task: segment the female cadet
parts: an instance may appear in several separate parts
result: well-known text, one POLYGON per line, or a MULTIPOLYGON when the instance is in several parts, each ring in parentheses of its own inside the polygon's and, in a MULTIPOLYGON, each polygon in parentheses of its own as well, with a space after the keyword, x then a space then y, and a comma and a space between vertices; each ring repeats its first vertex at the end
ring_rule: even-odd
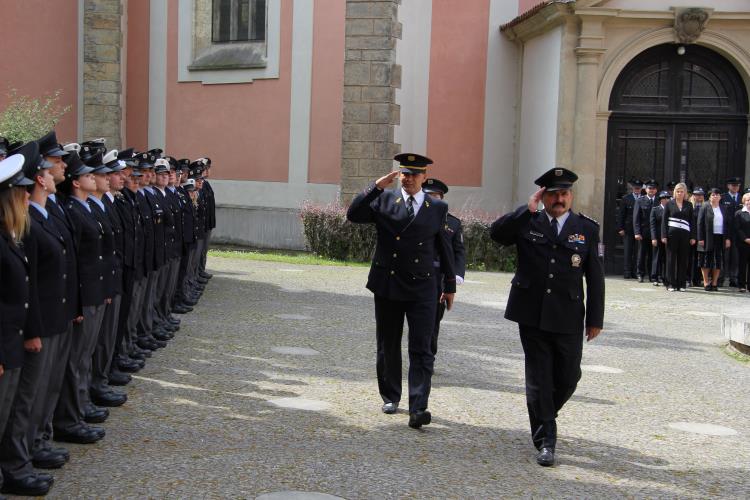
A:
POLYGON ((99 410, 99 415, 87 414, 85 406, 88 400, 92 355, 102 321, 105 305, 105 298, 102 244, 103 230, 92 214, 87 201, 88 195, 96 192, 96 183, 90 167, 84 165, 77 153, 73 152, 66 159, 67 166, 66 179, 58 188, 66 195, 66 211, 70 219, 77 250, 76 256, 79 274, 80 300, 82 321, 74 324, 73 339, 63 389, 65 396, 61 398, 56 409, 53 423, 55 440, 85 444, 96 442, 105 436, 105 429, 86 425, 84 418, 92 421, 103 418, 107 412, 99 410))
POLYGON ((739 292, 745 292, 750 290, 750 195, 749 191, 742 196, 742 200, 743 207, 734 214, 734 226, 739 255, 738 276, 738 282, 739 292))
MULTIPOLYGON (((63 238, 52 222, 46 221, 47 214, 42 205, 46 203, 48 185, 54 186, 54 180, 48 169, 54 166, 41 157, 38 142, 32 141, 15 150, 25 158, 23 174, 34 182, 28 188, 30 195, 29 232, 21 239, 29 268, 31 300, 26 303, 29 317, 27 321, 25 351, 20 380, 0 446, 0 465, 9 484, 20 484, 37 480, 32 461, 32 449, 41 414, 33 411, 38 401, 46 396, 52 366, 51 357, 57 354, 57 348, 51 345, 55 344, 66 329, 65 305, 62 301, 65 293, 65 284, 62 278, 65 268, 63 238)), ((37 463, 44 468, 60 468, 66 461, 64 456, 51 453, 37 463)))
POLYGON ((722 192, 717 188, 711 188, 709 192, 709 203, 704 203, 700 208, 697 220, 698 253, 705 291, 718 291, 717 286, 724 256, 724 248, 730 248, 731 242, 731 231, 732 215, 720 204, 722 192))
MULTIPOLYGON (((0 431, 3 435, 13 425, 6 426, 16 396, 25 355, 24 352, 41 351, 41 340, 30 336, 39 333, 31 324, 37 320, 29 313, 29 305, 32 301, 30 267, 20 242, 28 231, 27 205, 29 196, 25 187, 34 183, 24 176, 22 169, 25 160, 23 155, 17 154, 9 157, 0 163, 0 281, 2 285, 0 289, 0 431)), ((34 474, 22 478, 6 477, 0 472, 1 492, 22 495, 45 495, 49 490, 53 481, 50 475, 34 474)))
POLYGON ((691 224, 693 216, 693 205, 686 199, 687 189, 685 183, 679 183, 674 187, 673 198, 666 204, 662 222, 662 242, 666 245, 667 253, 667 278, 670 285, 666 290, 671 291, 683 291, 686 283, 687 262, 691 245, 695 245, 695 227, 691 224))

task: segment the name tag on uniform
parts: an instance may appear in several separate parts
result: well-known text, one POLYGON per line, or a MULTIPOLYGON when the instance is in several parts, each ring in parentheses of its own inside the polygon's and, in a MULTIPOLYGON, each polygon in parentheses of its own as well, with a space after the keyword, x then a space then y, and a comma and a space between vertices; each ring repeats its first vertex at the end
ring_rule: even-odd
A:
POLYGON ((533 236, 540 237, 544 237, 544 235, 540 233, 534 231, 530 231, 529 234, 533 236))

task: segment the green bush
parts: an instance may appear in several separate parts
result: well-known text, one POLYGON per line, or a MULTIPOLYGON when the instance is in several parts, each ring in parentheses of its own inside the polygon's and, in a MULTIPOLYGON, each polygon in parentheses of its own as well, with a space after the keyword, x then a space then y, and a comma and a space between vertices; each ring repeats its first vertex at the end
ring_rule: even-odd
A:
POLYGON ((35 98, 28 96, 18 96, 16 90, 12 89, 8 95, 9 104, 0 114, 0 136, 7 138, 11 142, 19 141, 26 142, 40 138, 55 127, 64 114, 71 109, 71 105, 61 108, 58 104, 61 93, 59 90, 42 98, 35 98))
MULTIPOLYGON (((354 224, 346 220, 346 208, 339 204, 321 205, 306 203, 301 207, 301 217, 308 250, 321 257, 338 260, 361 261, 368 261, 372 258, 376 241, 376 232, 373 224, 354 224)), ((503 247, 492 241, 489 235, 489 227, 496 217, 476 211, 461 211, 454 214, 462 220, 467 267, 474 270, 499 271, 513 272, 516 264, 516 253, 514 247, 503 247)))

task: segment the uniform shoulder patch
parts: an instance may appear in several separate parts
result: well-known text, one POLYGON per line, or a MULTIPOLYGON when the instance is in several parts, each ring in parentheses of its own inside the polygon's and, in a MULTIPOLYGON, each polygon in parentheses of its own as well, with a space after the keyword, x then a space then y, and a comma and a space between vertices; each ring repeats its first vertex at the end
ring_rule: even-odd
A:
POLYGON ((579 212, 579 216, 583 218, 592 222, 598 226, 599 226, 599 222, 596 220, 584 214, 579 212))

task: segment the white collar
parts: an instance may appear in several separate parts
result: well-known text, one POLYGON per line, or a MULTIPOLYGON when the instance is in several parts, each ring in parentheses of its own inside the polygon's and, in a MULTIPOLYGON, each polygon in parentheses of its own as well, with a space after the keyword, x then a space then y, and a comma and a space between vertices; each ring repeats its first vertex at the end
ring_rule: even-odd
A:
MULTIPOLYGON (((570 214, 570 210, 568 210, 562 215, 556 218, 558 223, 558 235, 562 229, 570 214)), ((545 212, 544 212, 547 217, 549 222, 551 223, 552 219, 556 217, 551 216, 545 209, 545 212)))
POLYGON ((422 205, 425 198, 425 193, 421 190, 416 193, 417 194, 412 195, 408 194, 402 187, 401 190, 404 201, 408 200, 409 196, 413 196, 416 204, 419 208, 422 205))

